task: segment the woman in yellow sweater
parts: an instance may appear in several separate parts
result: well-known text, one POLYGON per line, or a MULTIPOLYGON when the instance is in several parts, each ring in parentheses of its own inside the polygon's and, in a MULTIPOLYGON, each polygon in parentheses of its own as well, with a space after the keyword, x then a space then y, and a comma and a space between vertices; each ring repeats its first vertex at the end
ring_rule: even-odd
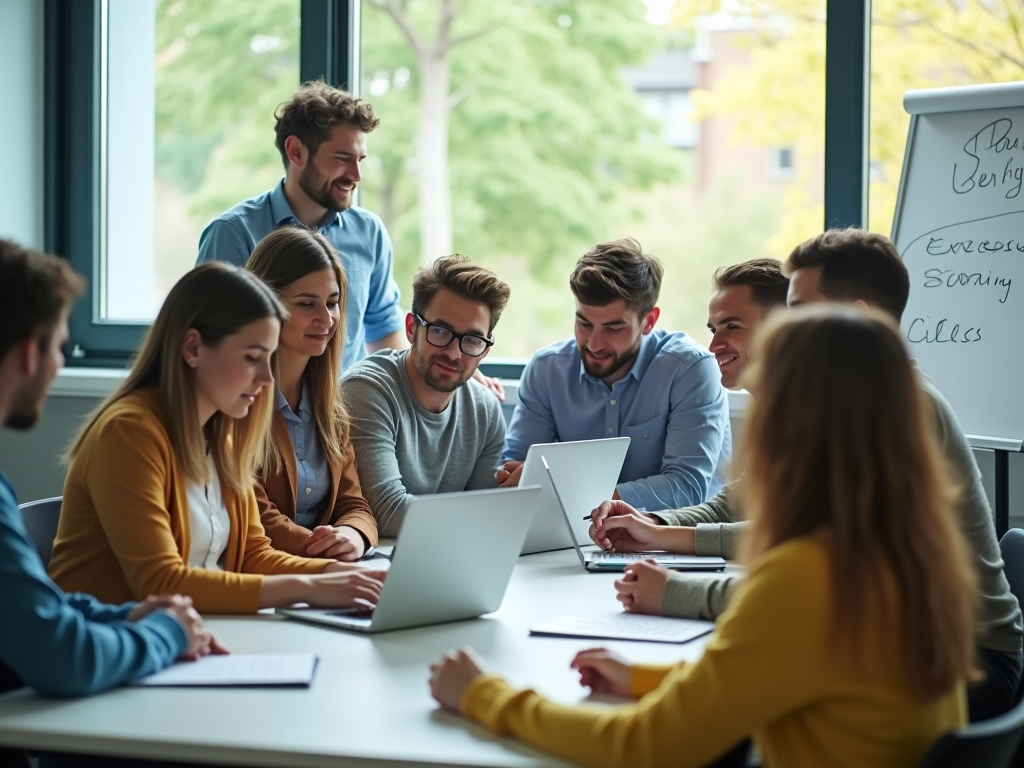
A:
POLYGON ((558 705, 529 690, 515 690, 499 677, 485 673, 472 651, 452 652, 432 667, 431 692, 445 708, 457 711, 498 733, 514 735, 563 757, 592 766, 705 765, 752 735, 768 768, 915 766, 940 734, 966 723, 963 681, 973 678, 973 575, 951 515, 952 492, 932 436, 925 407, 896 324, 879 312, 817 305, 776 316, 763 329, 746 386, 754 391, 736 465, 746 467, 740 491, 753 523, 746 545, 750 573, 716 628, 700 661, 672 666, 631 665, 601 648, 578 653, 572 664, 592 691, 639 698, 637 703, 612 709, 558 705))
POLYGON ((191 596, 198 610, 211 613, 252 613, 260 608, 301 602, 330 607, 377 601, 383 575, 331 560, 299 558, 273 549, 260 523, 254 490, 254 468, 261 462, 269 441, 274 358, 285 310, 272 290, 250 273, 221 263, 207 263, 189 272, 172 288, 138 353, 126 380, 89 418, 71 445, 60 519, 49 572, 62 589, 87 592, 104 601, 118 603, 154 594, 177 593, 191 596))
POLYGON ((290 316, 281 329, 273 418, 271 451, 259 469, 256 493, 262 523, 274 546, 291 554, 351 561, 360 558, 370 546, 377 545, 377 524, 362 493, 349 434, 349 418, 338 393, 338 379, 345 336, 345 307, 348 285, 339 259, 329 241, 317 232, 297 227, 282 227, 269 234, 256 246, 245 267, 277 291, 290 316))

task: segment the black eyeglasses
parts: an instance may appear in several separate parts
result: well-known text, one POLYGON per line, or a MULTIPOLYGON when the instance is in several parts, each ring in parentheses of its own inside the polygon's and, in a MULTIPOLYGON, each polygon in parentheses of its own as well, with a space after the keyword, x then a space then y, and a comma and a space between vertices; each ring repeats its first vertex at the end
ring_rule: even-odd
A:
POLYGON ((415 319, 427 329, 425 335, 428 343, 439 348, 445 348, 455 339, 459 339, 459 347, 463 354, 473 357, 479 357, 495 342, 478 335, 457 333, 447 327, 429 322, 417 313, 412 313, 415 319))

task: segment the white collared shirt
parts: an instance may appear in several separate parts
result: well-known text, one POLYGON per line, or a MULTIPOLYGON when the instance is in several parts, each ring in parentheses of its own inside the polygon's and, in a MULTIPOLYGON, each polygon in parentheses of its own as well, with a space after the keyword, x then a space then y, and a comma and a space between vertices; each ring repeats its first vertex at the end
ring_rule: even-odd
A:
POLYGON ((206 483, 190 484, 186 490, 189 513, 190 537, 190 549, 187 562, 190 567, 197 567, 215 570, 223 570, 223 559, 230 531, 230 519, 224 502, 216 469, 212 457, 207 457, 211 480, 206 483))

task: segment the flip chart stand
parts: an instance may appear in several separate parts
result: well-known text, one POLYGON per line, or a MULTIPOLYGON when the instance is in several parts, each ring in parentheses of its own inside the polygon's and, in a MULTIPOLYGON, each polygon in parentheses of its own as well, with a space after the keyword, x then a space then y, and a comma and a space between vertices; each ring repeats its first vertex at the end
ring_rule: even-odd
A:
POLYGON ((996 438, 967 434, 968 441, 972 448, 986 449, 993 450, 995 459, 994 478, 995 489, 994 508, 994 520, 997 539, 1001 538, 1009 528, 1009 453, 1019 453, 1024 445, 1024 441, 1001 438, 996 438))

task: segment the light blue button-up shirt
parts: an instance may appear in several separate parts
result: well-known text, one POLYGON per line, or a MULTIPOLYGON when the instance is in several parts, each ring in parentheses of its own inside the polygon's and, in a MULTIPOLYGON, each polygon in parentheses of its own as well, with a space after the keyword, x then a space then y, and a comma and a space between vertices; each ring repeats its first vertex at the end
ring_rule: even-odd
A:
POLYGON ((727 398, 714 357, 683 333, 655 330, 644 336, 637 357, 628 374, 610 387, 585 371, 575 340, 561 341, 538 351, 524 370, 518 391, 519 399, 508 431, 504 460, 523 460, 532 444, 624 436, 632 438, 617 484, 620 497, 630 505, 651 511, 691 506, 704 502, 722 487, 722 475, 731 451, 731 434, 727 398))
POLYGON ((305 384, 303 385, 298 406, 299 414, 294 413, 279 389, 275 387, 275 404, 284 417, 294 453, 296 465, 296 523, 307 528, 314 528, 322 516, 331 486, 330 468, 323 448, 305 384))
MULTIPOLYGON (((335 246, 344 267, 349 285, 346 309, 346 337, 341 368, 345 370, 366 355, 365 343, 376 341, 404 328, 404 314, 399 305, 400 292, 392 276, 393 250, 389 235, 379 217, 363 208, 354 206, 345 211, 333 214, 319 227, 319 231, 335 246)), ((271 191, 244 201, 219 216, 205 228, 200 238, 197 263, 218 260, 242 266, 261 239, 278 227, 299 224, 284 195, 283 179, 271 191)))

